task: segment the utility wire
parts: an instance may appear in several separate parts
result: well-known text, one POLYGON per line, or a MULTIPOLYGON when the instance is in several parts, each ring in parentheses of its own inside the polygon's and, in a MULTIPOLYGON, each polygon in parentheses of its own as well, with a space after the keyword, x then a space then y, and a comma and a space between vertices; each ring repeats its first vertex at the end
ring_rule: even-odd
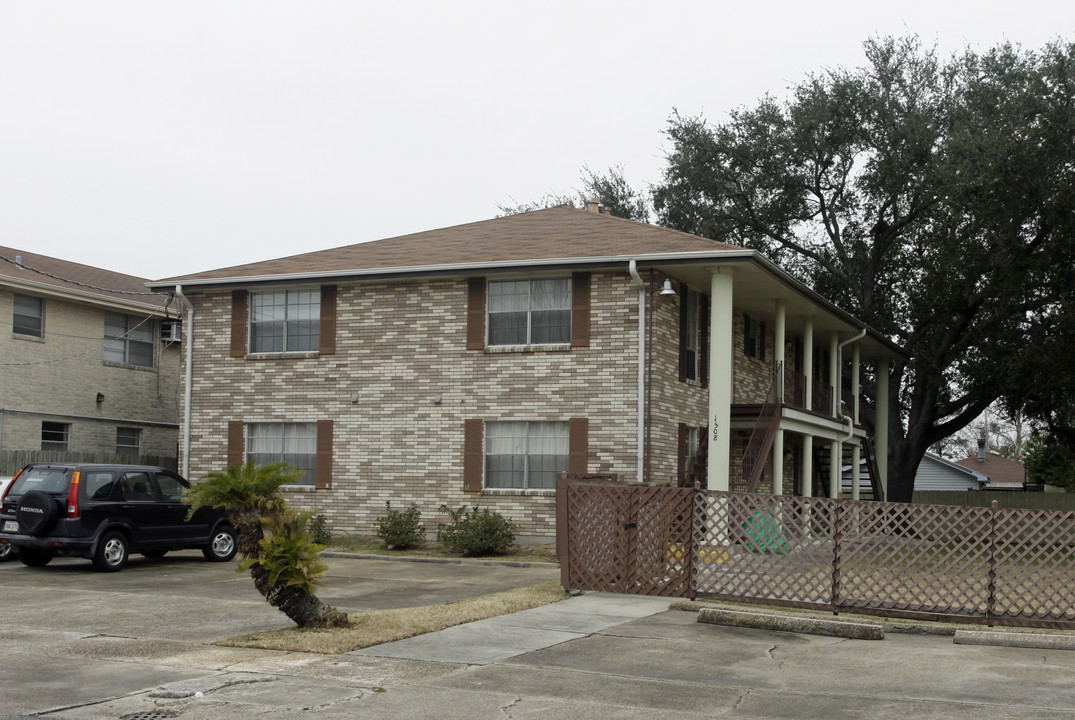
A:
POLYGON ((171 294, 164 291, 132 291, 101 287, 68 279, 15 261, 5 256, 0 255, 0 260, 11 264, 21 269, 24 269, 52 279, 77 286, 104 292, 127 295, 144 296, 171 294))

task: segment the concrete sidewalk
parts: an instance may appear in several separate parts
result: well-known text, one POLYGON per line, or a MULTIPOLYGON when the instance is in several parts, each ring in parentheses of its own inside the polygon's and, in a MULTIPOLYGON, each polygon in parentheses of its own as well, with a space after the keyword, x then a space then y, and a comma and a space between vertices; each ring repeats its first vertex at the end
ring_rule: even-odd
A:
POLYGON ((493 663, 584 637, 636 620, 666 611, 671 601, 667 598, 601 593, 585 593, 562 601, 520 612, 473 622, 439 631, 350 653, 356 655, 478 665, 493 663))

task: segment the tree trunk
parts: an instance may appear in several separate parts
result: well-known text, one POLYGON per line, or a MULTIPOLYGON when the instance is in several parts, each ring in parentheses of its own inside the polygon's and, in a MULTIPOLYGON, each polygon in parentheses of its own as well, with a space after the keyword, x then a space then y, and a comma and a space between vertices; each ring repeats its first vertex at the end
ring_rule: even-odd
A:
POLYGON ((295 586, 283 585, 272 585, 269 581, 268 572, 260 566, 256 565, 250 568, 251 576, 257 589, 266 599, 270 605, 279 609, 301 628, 328 628, 349 627, 350 623, 347 614, 319 600, 315 595, 295 586))

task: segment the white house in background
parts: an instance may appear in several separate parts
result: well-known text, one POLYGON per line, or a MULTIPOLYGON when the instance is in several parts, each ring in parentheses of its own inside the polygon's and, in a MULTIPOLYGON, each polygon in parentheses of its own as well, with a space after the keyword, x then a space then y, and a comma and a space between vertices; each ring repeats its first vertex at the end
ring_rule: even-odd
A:
MULTIPOLYGON (((926 453, 916 473, 914 491, 963 491, 984 489, 989 482, 989 476, 931 453, 926 453)), ((863 461, 860 473, 860 491, 862 497, 870 497, 871 487, 868 469, 863 461)), ((851 473, 851 465, 844 465, 842 469, 842 486, 844 495, 849 497, 852 486, 851 473)))

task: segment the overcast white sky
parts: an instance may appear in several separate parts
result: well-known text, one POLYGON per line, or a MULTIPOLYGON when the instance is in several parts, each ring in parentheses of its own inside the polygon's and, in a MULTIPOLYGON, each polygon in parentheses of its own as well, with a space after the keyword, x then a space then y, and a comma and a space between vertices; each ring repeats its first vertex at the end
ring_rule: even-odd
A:
POLYGON ((599 171, 619 162, 634 186, 659 180, 666 146, 662 132, 673 109, 719 122, 729 109, 751 103, 767 92, 780 95, 809 71, 862 64, 861 42, 871 35, 916 33, 947 53, 969 45, 981 49, 1009 40, 1034 49, 1059 36, 1070 41, 1075 30, 1075 4, 1069 0, 849 2, 559 1, 230 2, 0 1, 0 244, 154 279, 490 218, 498 207, 576 188, 583 164, 599 171))

